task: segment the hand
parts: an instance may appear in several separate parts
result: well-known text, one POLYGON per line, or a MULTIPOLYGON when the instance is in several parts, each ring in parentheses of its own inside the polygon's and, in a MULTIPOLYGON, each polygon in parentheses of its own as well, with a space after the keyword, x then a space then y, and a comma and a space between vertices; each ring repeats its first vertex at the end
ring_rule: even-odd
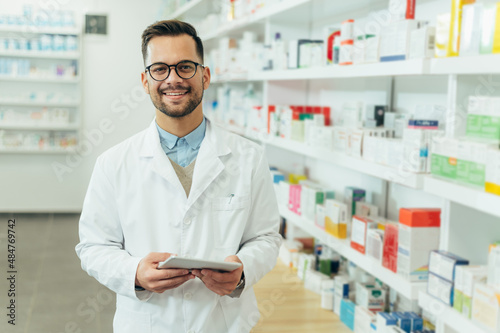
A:
POLYGON ((196 278, 187 269, 157 269, 158 263, 166 260, 173 254, 167 253, 151 252, 139 262, 136 273, 135 284, 147 290, 158 293, 162 293, 167 290, 176 288, 178 287, 187 281, 196 278))
POLYGON ((228 295, 234 291, 240 280, 243 272, 243 265, 238 256, 232 255, 227 257, 224 261, 229 262, 237 262, 242 264, 240 267, 230 272, 226 272, 222 273, 215 271, 207 269, 199 270, 193 270, 192 274, 199 278, 205 285, 209 289, 215 293, 221 296, 228 295))

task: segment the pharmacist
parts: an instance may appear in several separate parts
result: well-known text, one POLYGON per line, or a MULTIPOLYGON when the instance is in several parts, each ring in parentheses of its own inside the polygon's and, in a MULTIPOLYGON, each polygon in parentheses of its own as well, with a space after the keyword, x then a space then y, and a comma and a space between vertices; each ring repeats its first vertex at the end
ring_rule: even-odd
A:
POLYGON ((202 97, 210 82, 210 69, 203 65, 203 46, 193 26, 179 21, 162 21, 149 26, 142 34, 142 49, 145 65, 142 82, 156 109, 156 118, 148 128, 103 153, 97 160, 85 198, 79 226, 80 242, 76 247, 83 269, 117 294, 117 307, 113 324, 115 333, 176 332, 249 332, 260 318, 252 286, 274 267, 281 239, 278 233, 279 215, 268 165, 262 149, 252 142, 218 128, 202 115, 202 97), (238 262, 243 265, 234 271, 223 273, 207 270, 157 269, 158 262, 164 261, 172 254, 185 257, 238 262))

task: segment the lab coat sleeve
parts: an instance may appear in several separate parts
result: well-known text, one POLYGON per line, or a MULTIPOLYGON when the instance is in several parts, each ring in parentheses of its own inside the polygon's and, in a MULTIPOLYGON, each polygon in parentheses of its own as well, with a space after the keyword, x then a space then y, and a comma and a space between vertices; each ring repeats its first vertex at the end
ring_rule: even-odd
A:
POLYGON ((257 165, 252 178, 251 210, 240 248, 237 255, 243 264, 245 277, 245 290, 255 284, 275 266, 282 239, 278 232, 280 219, 278 207, 274 189, 268 164, 263 152, 261 151, 260 159, 257 165))
POLYGON ((105 174, 101 156, 96 162, 84 202, 79 224, 80 243, 76 247, 76 252, 81 260, 82 268, 91 276, 110 289, 118 294, 146 301, 150 298, 152 293, 148 291, 135 292, 135 279, 137 267, 142 258, 132 256, 123 248, 124 240, 118 213, 113 185, 105 174))

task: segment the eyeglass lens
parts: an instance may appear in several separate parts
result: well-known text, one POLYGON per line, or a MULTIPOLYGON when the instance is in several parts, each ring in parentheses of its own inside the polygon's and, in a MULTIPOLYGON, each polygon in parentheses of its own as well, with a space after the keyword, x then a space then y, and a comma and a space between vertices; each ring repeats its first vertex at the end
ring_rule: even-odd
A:
MULTIPOLYGON (((175 69, 178 76, 184 79, 188 79, 192 78, 195 74, 196 70, 196 64, 190 61, 179 62, 175 67, 175 69)), ((163 64, 156 64, 151 66, 149 71, 153 79, 160 81, 165 80, 169 76, 170 72, 170 66, 163 64)))

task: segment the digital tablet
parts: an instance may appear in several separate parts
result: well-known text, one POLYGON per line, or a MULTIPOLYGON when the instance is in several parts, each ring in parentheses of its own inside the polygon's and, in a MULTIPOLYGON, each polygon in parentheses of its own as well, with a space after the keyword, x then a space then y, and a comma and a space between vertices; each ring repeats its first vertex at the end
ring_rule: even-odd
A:
POLYGON ((228 272, 238 268, 242 265, 236 262, 215 261, 211 261, 199 259, 191 258, 185 258, 176 256, 172 256, 165 261, 159 263, 157 268, 160 269, 172 268, 189 269, 208 269, 228 272))

